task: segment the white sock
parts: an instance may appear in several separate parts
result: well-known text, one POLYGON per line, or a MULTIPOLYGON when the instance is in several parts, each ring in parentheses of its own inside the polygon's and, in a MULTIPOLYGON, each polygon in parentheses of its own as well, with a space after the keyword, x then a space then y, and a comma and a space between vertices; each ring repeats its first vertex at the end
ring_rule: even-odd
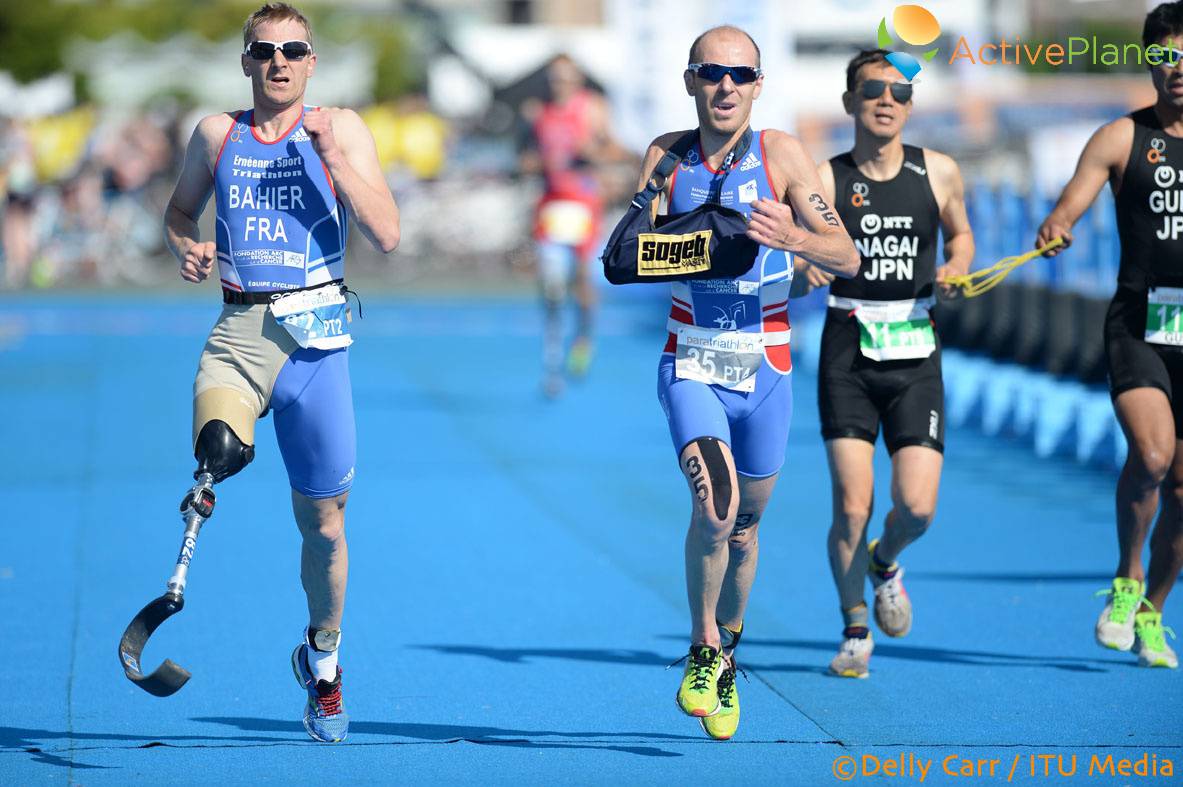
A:
POLYGON ((317 650, 313 644, 309 643, 307 651, 308 666, 316 679, 331 682, 336 679, 338 662, 337 650, 323 651, 317 650))

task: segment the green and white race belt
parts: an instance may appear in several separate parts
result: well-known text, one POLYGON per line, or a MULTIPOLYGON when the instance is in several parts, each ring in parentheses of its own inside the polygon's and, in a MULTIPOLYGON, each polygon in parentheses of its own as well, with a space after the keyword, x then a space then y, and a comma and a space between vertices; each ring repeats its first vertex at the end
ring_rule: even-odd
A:
POLYGON ((755 390, 758 371, 764 360, 766 346, 788 343, 792 330, 769 332, 726 331, 691 325, 669 320, 668 330, 676 336, 675 367, 676 377, 719 386, 738 392, 751 393, 755 390))
POLYGON ((858 321, 860 334, 860 350, 863 355, 875 361, 905 360, 927 358, 936 348, 936 341, 930 317, 930 310, 934 303, 933 297, 896 301, 863 301, 830 295, 828 299, 828 306, 852 312, 858 321))
POLYGON ((1145 333, 1145 342, 1173 346, 1183 346, 1183 288, 1156 287, 1149 290, 1147 300, 1147 315, 1145 333))

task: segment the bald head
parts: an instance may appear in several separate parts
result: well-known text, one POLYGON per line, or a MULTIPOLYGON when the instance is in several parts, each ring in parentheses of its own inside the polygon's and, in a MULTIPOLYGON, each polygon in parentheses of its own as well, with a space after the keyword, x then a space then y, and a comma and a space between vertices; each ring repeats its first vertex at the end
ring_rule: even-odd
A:
POLYGON ((728 64, 738 64, 760 66, 760 51, 754 40, 745 30, 729 25, 724 25, 709 29, 696 38, 690 48, 688 63, 736 61, 728 64))

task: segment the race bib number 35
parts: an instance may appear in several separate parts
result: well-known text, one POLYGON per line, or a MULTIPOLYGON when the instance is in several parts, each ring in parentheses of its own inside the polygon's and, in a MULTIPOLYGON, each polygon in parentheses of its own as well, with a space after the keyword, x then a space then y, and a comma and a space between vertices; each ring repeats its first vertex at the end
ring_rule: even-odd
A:
POLYGON ((693 380, 747 393, 755 391, 756 376, 764 357, 764 338, 763 334, 734 331, 723 331, 687 326, 678 330, 675 360, 675 371, 677 378, 693 380))
POLYGON ((1183 289, 1160 287, 1149 290, 1148 295, 1145 341, 1162 345, 1183 346, 1183 289))

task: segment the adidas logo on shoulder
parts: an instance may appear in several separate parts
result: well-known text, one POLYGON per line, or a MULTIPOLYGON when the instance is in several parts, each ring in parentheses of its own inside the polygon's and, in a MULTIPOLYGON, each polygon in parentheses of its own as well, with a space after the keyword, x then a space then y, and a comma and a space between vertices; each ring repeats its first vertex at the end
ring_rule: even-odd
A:
POLYGON ((757 168, 761 166, 761 161, 753 152, 749 152, 747 156, 740 165, 740 171, 748 171, 757 168))
POLYGON ((292 141, 296 142, 309 141, 310 139, 302 125, 292 136, 292 141))

